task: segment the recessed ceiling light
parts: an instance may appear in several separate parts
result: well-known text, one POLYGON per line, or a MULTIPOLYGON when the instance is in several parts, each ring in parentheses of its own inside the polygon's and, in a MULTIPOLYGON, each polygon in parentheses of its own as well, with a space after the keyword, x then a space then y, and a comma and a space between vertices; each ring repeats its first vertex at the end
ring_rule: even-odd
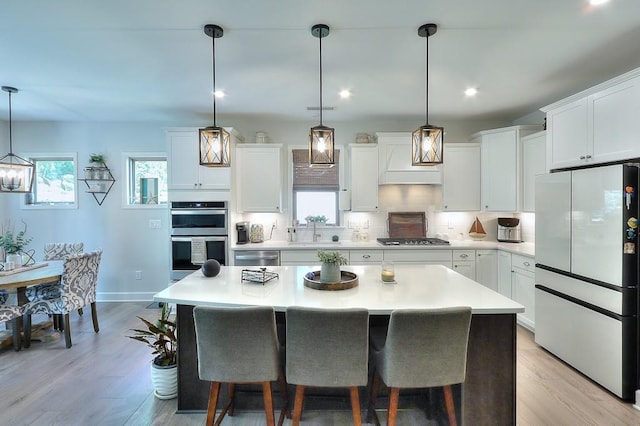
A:
POLYGON ((472 97, 476 95, 478 91, 477 92, 477 88, 473 87, 469 87, 471 88, 467 88, 464 92, 465 96, 470 97, 472 97))
POLYGON ((348 90, 342 90, 339 92, 339 96, 343 99, 346 99, 350 97, 351 96, 351 92, 348 90))
POLYGON ((219 90, 218 90, 213 93, 214 94, 216 98, 223 98, 225 97, 225 93, 223 91, 219 90))
POLYGON ((589 0, 589 3, 593 6, 597 6, 602 5, 608 2, 610 0, 589 0))

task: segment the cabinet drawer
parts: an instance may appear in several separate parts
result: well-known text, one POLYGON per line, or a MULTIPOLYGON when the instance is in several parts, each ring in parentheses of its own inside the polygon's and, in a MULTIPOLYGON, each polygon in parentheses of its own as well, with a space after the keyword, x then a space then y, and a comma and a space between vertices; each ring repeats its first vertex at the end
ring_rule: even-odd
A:
POLYGON ((522 269, 530 272, 535 273, 535 262, 534 258, 529 257, 516 254, 512 254, 512 267, 522 269))
MULTIPOLYGON (((310 265, 320 264, 320 261, 317 255, 317 250, 281 250, 281 263, 290 262, 295 262, 299 264, 301 262, 305 262, 310 265)), ((344 256, 348 261, 349 257, 349 250, 336 250, 344 256)))
POLYGON ((403 262, 452 262, 452 250, 405 250, 401 249, 399 250, 384 250, 384 260, 403 262))
POLYGON ((383 259, 383 250, 351 250, 349 256, 350 262, 351 264, 366 263, 380 263, 383 259))
POLYGON ((463 261, 471 260, 475 261, 475 254, 476 256, 475 250, 454 250, 453 253, 453 260, 454 262, 458 260, 463 261))

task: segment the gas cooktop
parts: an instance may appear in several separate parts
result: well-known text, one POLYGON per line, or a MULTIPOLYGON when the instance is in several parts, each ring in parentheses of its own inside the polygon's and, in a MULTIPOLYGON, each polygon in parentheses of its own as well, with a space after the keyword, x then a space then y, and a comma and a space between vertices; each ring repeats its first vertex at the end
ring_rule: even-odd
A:
POLYGON ((383 245, 450 245, 449 241, 444 240, 437 238, 377 238, 378 242, 383 245))

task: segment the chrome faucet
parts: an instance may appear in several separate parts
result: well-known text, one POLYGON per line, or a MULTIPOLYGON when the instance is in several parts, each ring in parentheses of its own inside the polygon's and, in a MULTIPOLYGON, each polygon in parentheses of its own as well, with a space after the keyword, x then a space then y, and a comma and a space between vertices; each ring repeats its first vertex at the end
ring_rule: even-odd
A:
POLYGON ((318 241, 321 236, 321 234, 317 233, 316 230, 316 223, 317 222, 313 221, 313 239, 312 237, 313 242, 318 242, 318 241))

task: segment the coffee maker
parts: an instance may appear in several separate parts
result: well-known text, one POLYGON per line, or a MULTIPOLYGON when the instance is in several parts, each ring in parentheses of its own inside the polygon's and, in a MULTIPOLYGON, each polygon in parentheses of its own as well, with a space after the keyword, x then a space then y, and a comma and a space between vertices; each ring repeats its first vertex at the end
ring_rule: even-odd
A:
POLYGON ((237 244, 247 244, 250 240, 250 222, 246 221, 236 223, 237 239, 237 244))

